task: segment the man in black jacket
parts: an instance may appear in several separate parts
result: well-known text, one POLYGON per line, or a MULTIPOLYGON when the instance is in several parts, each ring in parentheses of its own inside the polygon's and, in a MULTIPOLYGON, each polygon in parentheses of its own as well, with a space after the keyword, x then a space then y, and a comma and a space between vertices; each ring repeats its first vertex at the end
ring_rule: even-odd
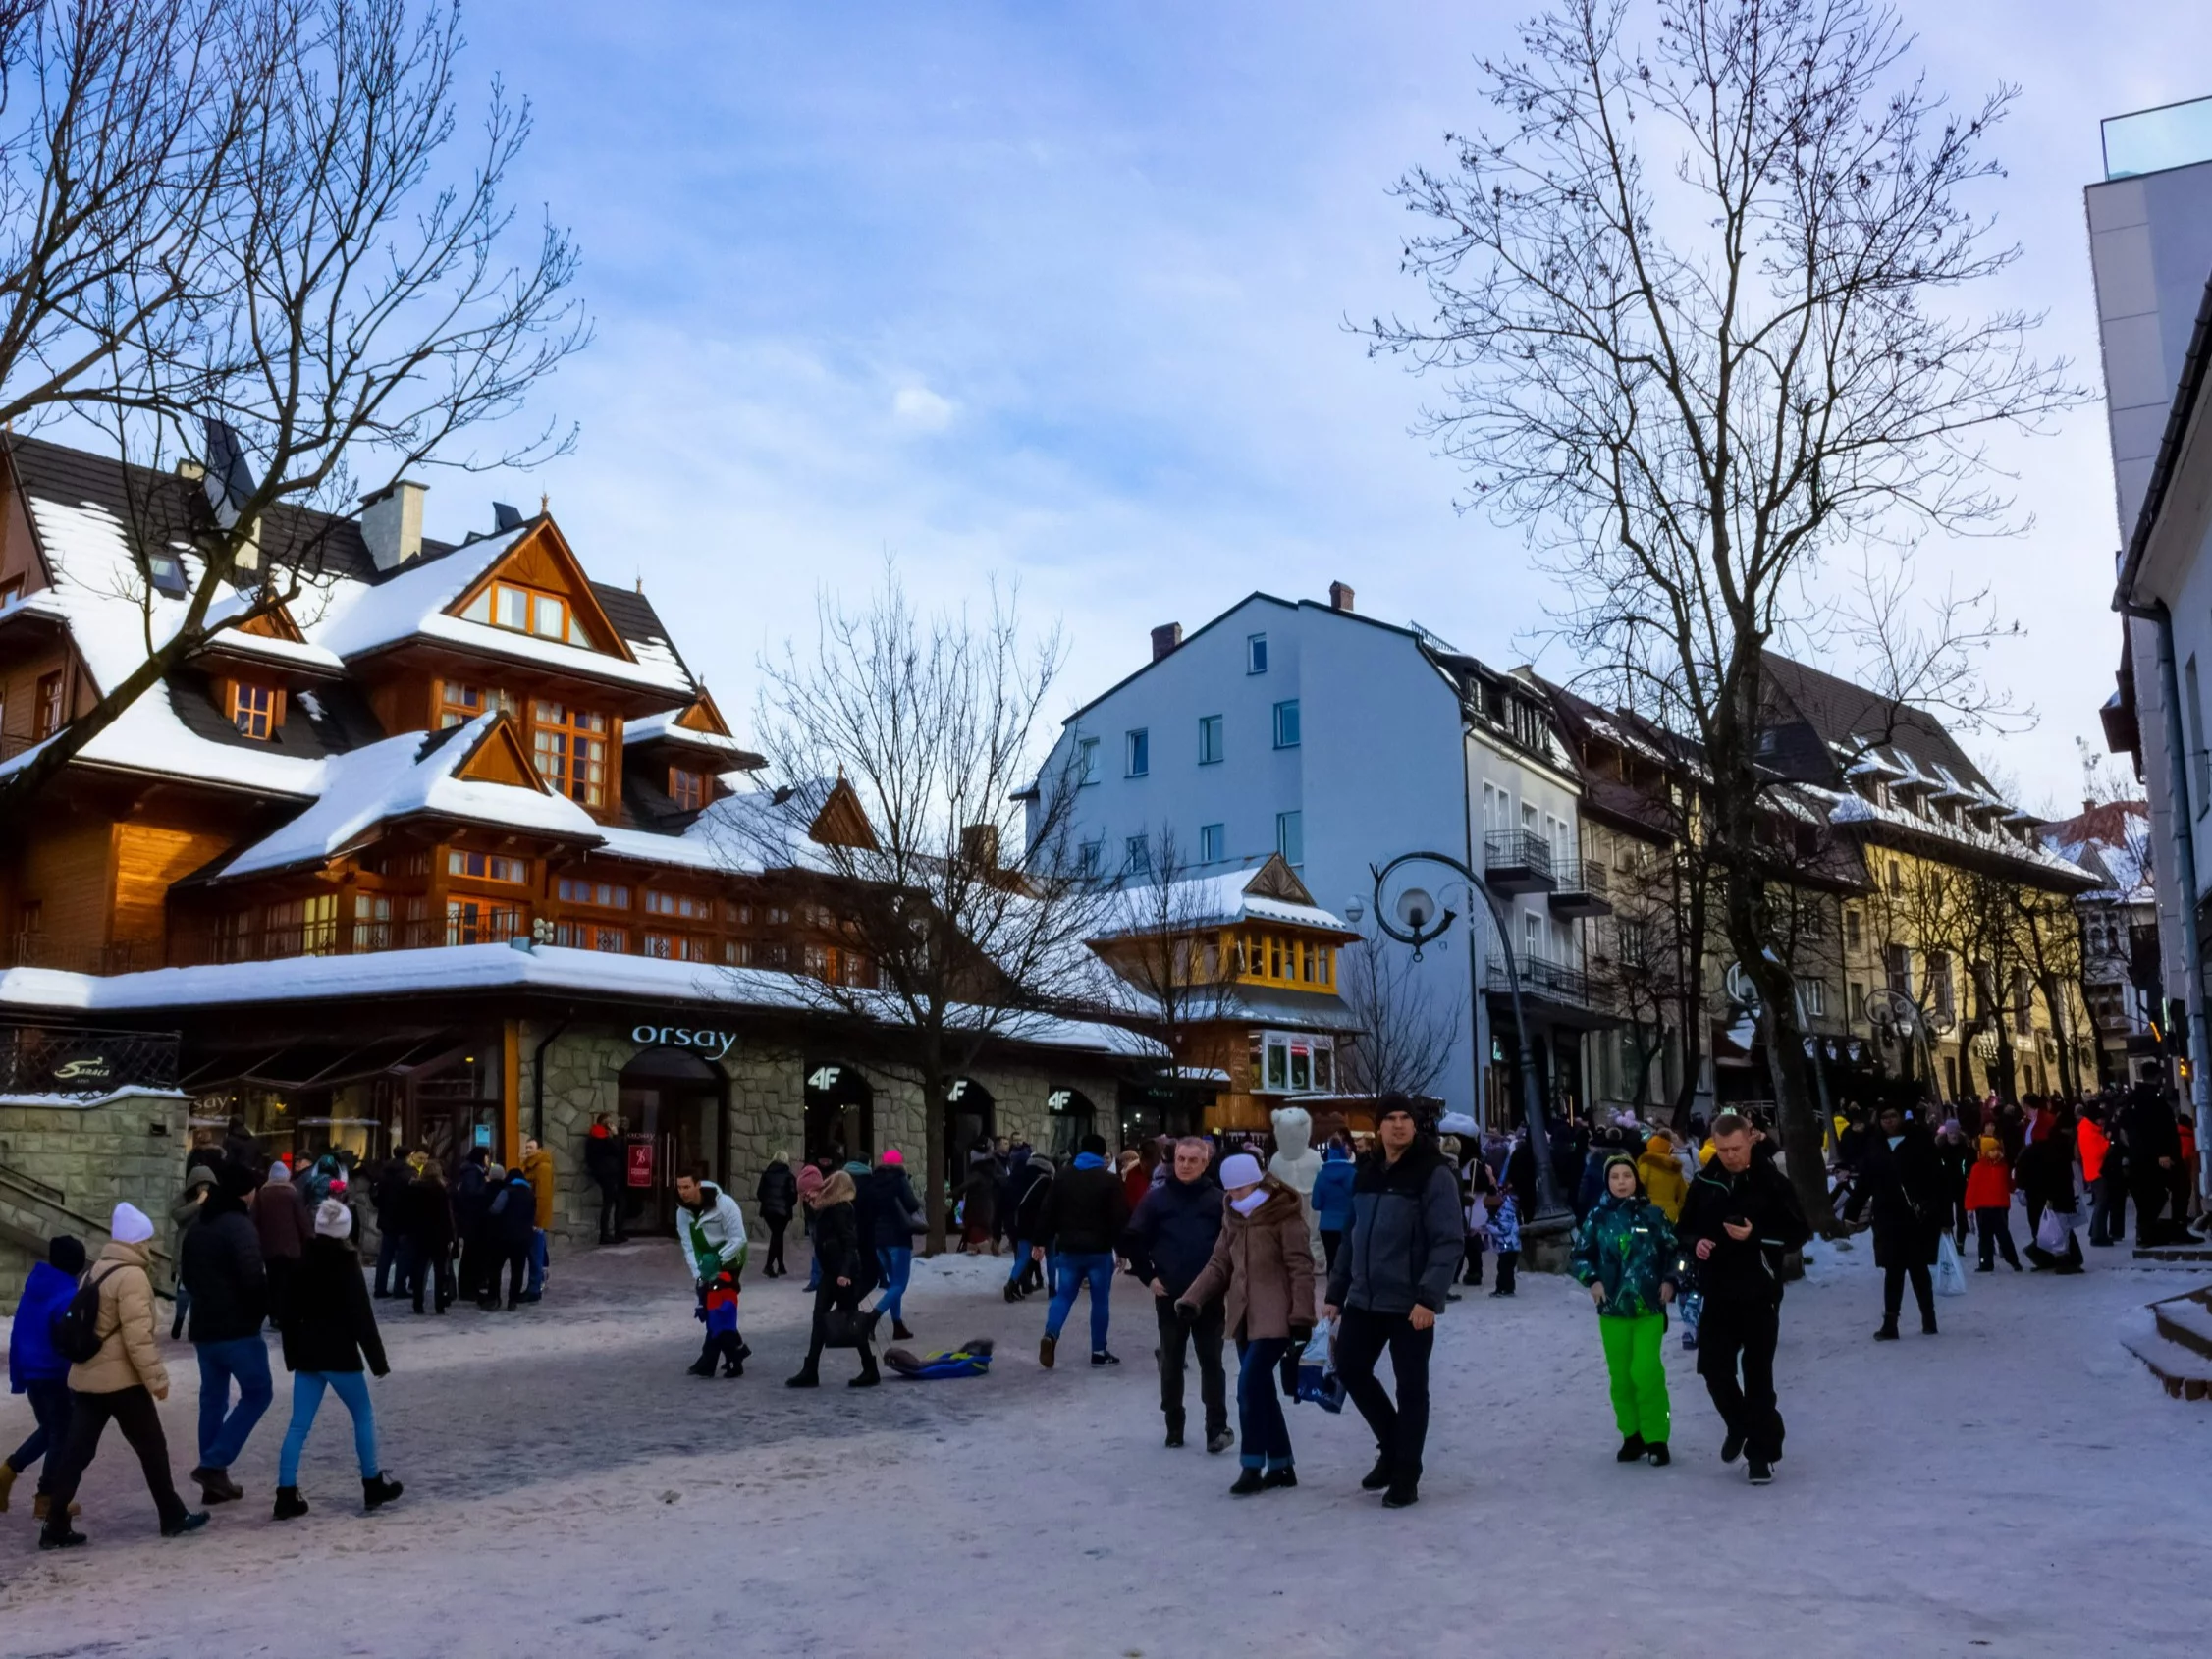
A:
POLYGON ((626 1181, 626 1145, 603 1113, 598 1115, 587 1135, 584 1155, 587 1175, 599 1192, 598 1244, 605 1245, 626 1242, 621 1206, 626 1181))
POLYGON ((1154 1292, 1160 1340, 1161 1398, 1168 1447, 1183 1446, 1186 1340, 1197 1354, 1209 1453, 1219 1453, 1235 1443, 1228 1426, 1223 1360, 1223 1302, 1212 1298, 1188 1325, 1177 1314, 1175 1304, 1210 1259, 1222 1227, 1223 1191, 1208 1174, 1213 1151, 1204 1139, 1192 1136, 1176 1142, 1170 1176, 1139 1202, 1124 1242, 1134 1269, 1154 1292))
POLYGON ((1043 1238, 1032 1247, 1033 1259, 1042 1261, 1049 1251, 1055 1258, 1056 1277, 1040 1353, 1040 1364, 1049 1369, 1053 1365, 1057 1339, 1072 1309, 1079 1288, 1089 1285, 1093 1365, 1118 1365, 1107 1347, 1109 1301, 1115 1266, 1114 1251, 1130 1215, 1122 1179, 1106 1165, 1106 1141, 1095 1133, 1083 1137, 1071 1170, 1054 1178, 1042 1210, 1043 1238))
POLYGON ((2181 1159, 2178 1120, 2173 1106, 2158 1084, 2138 1084, 2122 1118, 2127 1142, 2126 1167, 2130 1193, 2136 1206, 2135 1235, 2137 1248, 2169 1242, 2174 1231, 2160 1218, 2172 1190, 2172 1176, 2181 1159))
POLYGON ((1377 1147, 1361 1158, 1355 1177, 1352 1220, 1329 1272, 1324 1316, 1337 1320, 1335 1368, 1377 1442, 1377 1461, 1361 1483, 1365 1490, 1385 1489, 1384 1507, 1401 1508, 1417 1502, 1429 1416, 1429 1368, 1435 1323, 1464 1254, 1464 1221, 1456 1177, 1402 1097, 1384 1096, 1377 1105, 1377 1147), (1394 1406, 1374 1370, 1387 1347, 1399 1395, 1394 1406))
POLYGON ((180 1249, 179 1278, 190 1297, 189 1333, 199 1365, 198 1464, 189 1476, 201 1486, 204 1503, 211 1505, 243 1497, 227 1472, 274 1398, 269 1361, 261 1327, 269 1312, 267 1282, 257 1233, 244 1202, 254 1183, 250 1171, 237 1165, 225 1165, 180 1249), (235 1408, 230 1397, 234 1380, 240 1393, 235 1408))
POLYGON ((1855 1225, 1869 1207, 1876 1265, 1885 1271, 1883 1320, 1875 1340, 1897 1340, 1904 1284, 1910 1275, 1925 1335, 1938 1334, 1930 1269, 1949 1219, 1949 1203, 1945 1177, 1931 1141, 1917 1125, 1908 1125, 1900 1108, 1889 1104, 1878 1113, 1878 1136, 1870 1140, 1861 1154, 1860 1178, 1843 1219, 1855 1225))
POLYGON ((1723 1113, 1713 1124, 1713 1158, 1690 1185, 1677 1232, 1696 1259, 1704 1308, 1699 1328, 1698 1368, 1725 1424, 1723 1462, 1746 1455, 1752 1484, 1766 1484, 1782 1449, 1785 1428, 1777 1406, 1772 1373, 1783 1289, 1782 1258, 1786 1251, 1803 1245, 1811 1235, 1787 1177, 1769 1160, 1753 1159, 1754 1133, 1749 1121, 1734 1113, 1723 1113))

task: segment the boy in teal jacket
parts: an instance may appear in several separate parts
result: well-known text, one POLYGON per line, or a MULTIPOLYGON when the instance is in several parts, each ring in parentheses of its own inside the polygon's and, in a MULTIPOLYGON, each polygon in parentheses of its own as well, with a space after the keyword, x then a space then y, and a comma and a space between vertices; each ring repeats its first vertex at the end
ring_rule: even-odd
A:
POLYGON ((1671 1414, 1663 1364, 1666 1307, 1678 1291, 1678 1246, 1663 1210, 1644 1197, 1634 1160, 1624 1154, 1609 1158, 1604 1170, 1606 1192, 1577 1228, 1572 1249, 1572 1271, 1596 1304, 1616 1420, 1624 1438, 1616 1460, 1625 1464, 1647 1458, 1654 1467, 1668 1465, 1671 1414))

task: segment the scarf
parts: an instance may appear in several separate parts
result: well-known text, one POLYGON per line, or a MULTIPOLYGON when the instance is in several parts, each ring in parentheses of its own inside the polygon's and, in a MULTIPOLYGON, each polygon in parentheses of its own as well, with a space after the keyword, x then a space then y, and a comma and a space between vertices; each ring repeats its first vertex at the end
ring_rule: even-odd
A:
POLYGON ((1265 1186, 1257 1186, 1242 1198, 1229 1200, 1230 1207, 1240 1214, 1249 1217, 1272 1196, 1265 1186))
POLYGON ((1072 1167, 1079 1169, 1102 1169, 1106 1167, 1106 1159, 1098 1154, 1086 1152, 1077 1154, 1072 1167))

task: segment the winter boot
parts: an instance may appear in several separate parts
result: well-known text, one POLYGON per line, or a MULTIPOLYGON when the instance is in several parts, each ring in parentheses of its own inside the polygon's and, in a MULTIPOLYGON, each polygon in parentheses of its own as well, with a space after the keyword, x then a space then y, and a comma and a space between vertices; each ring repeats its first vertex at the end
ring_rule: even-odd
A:
POLYGON ((1015 1281, 1008 1279, 1002 1287, 1003 1300, 1009 1305, 1021 1300, 1022 1294, 1015 1281))
POLYGON ((212 1505, 243 1499, 244 1491, 230 1479, 225 1470, 202 1466, 191 1471, 189 1478, 200 1485, 203 1504, 212 1505))
POLYGON ((1748 1472, 1750 1484, 1764 1485, 1772 1482, 1772 1466, 1765 1460, 1754 1456, 1748 1460, 1748 1472))
POLYGON ((1056 1347, 1056 1338, 1047 1334, 1041 1339, 1039 1351, 1040 1365, 1046 1368, 1053 1368, 1056 1347))
POLYGON ((1381 1506, 1386 1509, 1401 1509, 1418 1503, 1418 1485, 1412 1482, 1394 1483, 1385 1491, 1381 1506))
POLYGON ((1666 1468, 1672 1461, 1667 1443, 1663 1441, 1646 1443, 1646 1452, 1648 1461, 1653 1467, 1666 1468))
POLYGON ((1106 1350, 1098 1350, 1091 1355, 1091 1363, 1093 1366, 1101 1366, 1117 1365, 1121 1363, 1116 1356, 1106 1350))
POLYGON ((1180 1413, 1166 1416, 1165 1448, 1181 1448, 1184 1444, 1185 1419, 1180 1413))
POLYGON ((1376 1460, 1373 1467, 1360 1482, 1362 1489, 1366 1491, 1382 1490, 1390 1485, 1393 1477, 1390 1459, 1387 1452, 1378 1449, 1376 1460))
POLYGON ((1264 1485, 1268 1489, 1295 1488, 1298 1484, 1294 1468, 1286 1466, 1267 1472, 1264 1477, 1264 1485))
POLYGON ((819 1386, 819 1378, 818 1371, 812 1367, 808 1367, 786 1379, 785 1386, 792 1388, 815 1388, 819 1386))
POLYGON ((714 1377, 716 1368, 716 1362, 711 1353, 703 1356, 686 1369, 686 1374, 701 1377, 714 1377))
POLYGON ((309 1510, 309 1505, 300 1495, 297 1486, 280 1486, 276 1491, 273 1519, 283 1521, 305 1515, 309 1510))
POLYGON ((1266 1478, 1260 1469, 1247 1466, 1242 1469, 1239 1475, 1228 1491, 1232 1497, 1243 1497, 1257 1494, 1266 1487, 1266 1478))
POLYGON ((1646 1449, 1646 1444, 1639 1434, 1631 1433, 1625 1437, 1623 1442, 1616 1454, 1616 1462, 1625 1465, 1638 1461, 1644 1456, 1646 1449))
POLYGON ((914 1340, 914 1333, 904 1324, 903 1319, 894 1319, 893 1339, 900 1341, 909 1341, 914 1340))
POLYGON ((1885 1322, 1874 1334, 1873 1340, 1880 1341, 1896 1341, 1900 1339, 1900 1332, 1898 1326, 1893 1322, 1885 1322))
POLYGON ((1931 1336, 1939 1334, 1936 1318, 1930 1314, 1923 1317, 1921 1324, 1921 1334, 1931 1336))
POLYGON ((1231 1448, 1236 1444, 1235 1437, 1229 1430, 1223 1429, 1209 1436, 1207 1448, 1210 1455, 1217 1454, 1231 1448))
POLYGON ((0 1513, 5 1513, 9 1507, 9 1496, 18 1472, 11 1464, 0 1462, 0 1513))
POLYGON ((65 1525, 58 1531, 50 1525, 40 1531, 39 1549, 46 1550, 82 1546, 88 1541, 87 1536, 65 1525))
POLYGON ((403 1483, 391 1479, 386 1473, 381 1472, 372 1479, 364 1479, 362 1483, 365 1509, 372 1512, 383 1505, 399 1499, 404 1491, 403 1483))
POLYGON ((205 1510, 187 1514, 176 1523, 163 1525, 160 1529, 161 1535, 166 1538, 181 1537, 201 1529, 208 1525, 210 1518, 205 1510))

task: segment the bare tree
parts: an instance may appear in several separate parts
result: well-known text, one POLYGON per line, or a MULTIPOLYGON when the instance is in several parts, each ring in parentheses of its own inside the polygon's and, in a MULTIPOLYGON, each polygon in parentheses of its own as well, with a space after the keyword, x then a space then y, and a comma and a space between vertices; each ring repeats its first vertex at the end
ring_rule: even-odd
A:
POLYGON ((476 467, 533 464, 565 450, 573 435, 550 424, 491 452, 457 451, 457 439, 519 411, 531 391, 589 336, 572 288, 578 257, 566 234, 550 226, 518 234, 502 189, 531 128, 531 115, 494 80, 478 134, 459 159, 459 13, 432 0, 238 0, 222 8, 224 86, 204 96, 230 123, 190 219, 173 230, 190 327, 156 305, 140 318, 116 304, 92 321, 120 352, 137 341, 136 382, 100 399, 119 457, 150 469, 125 473, 135 547, 185 553, 183 608, 158 604, 150 568, 135 589, 145 616, 143 661, 0 783, 14 797, 33 790, 211 636, 292 603, 322 573, 323 536, 297 508, 344 508, 363 479, 377 486, 424 463, 476 467), (205 482, 202 490, 179 488, 171 464, 205 482), (233 590, 247 602, 217 606, 233 590))
POLYGON ((1359 939, 1341 949, 1339 967, 1339 993, 1358 1033, 1339 1059, 1339 1070, 1346 1092, 1377 1097, 1394 1093, 1416 1097, 1430 1093, 1444 1069, 1460 1023, 1436 998, 1432 985, 1416 971, 1408 956, 1364 930, 1359 939))
MULTIPOLYGON (((1147 855, 1142 867, 1125 870, 1102 905, 1100 950, 1106 962, 1136 997, 1135 1013, 1164 1048, 1166 1065, 1178 1076, 1189 1068, 1215 1068, 1223 1059, 1208 1044, 1238 1008, 1237 972, 1233 953, 1221 949, 1220 935, 1228 920, 1213 886, 1184 856, 1171 825, 1146 837, 1147 855)), ((1106 991, 1100 1000, 1122 1001, 1106 991)))
POLYGON ((1764 652, 1794 617, 1808 614, 1822 557, 1840 544, 1901 542, 1920 526, 1988 531, 2006 523, 2008 504, 1985 485, 1984 434, 2026 427, 2080 398, 2063 371, 2026 355, 2027 315, 1958 316, 1949 296, 2012 262, 1965 198, 1996 170, 1982 143, 2013 96, 2007 88, 1956 115, 1907 72, 1908 41, 1892 12, 1870 0, 1564 0, 1523 28, 1520 56, 1483 65, 1501 133, 1455 138, 1456 170, 1411 172, 1400 186, 1410 211, 1431 223, 1405 250, 1437 308, 1428 323, 1374 322, 1372 343, 1448 380, 1449 400, 1429 424, 1442 451, 1476 475, 1472 499, 1530 531, 1565 597, 1555 622, 1585 660, 1614 665, 1622 700, 1695 740, 1703 769, 1719 928, 1758 986, 1790 1173, 1809 1215, 1826 1213, 1819 1130, 1802 1075, 1783 1058, 1801 1047, 1786 969, 1765 957, 1760 917, 1765 879, 1751 849, 1768 778, 1760 767, 1764 652))
POLYGON ((988 615, 919 614, 892 569, 866 604, 849 609, 823 598, 814 644, 764 662, 759 725, 763 748, 791 792, 764 830, 776 857, 819 820, 828 786, 849 786, 865 822, 815 845, 814 862, 836 887, 849 949, 875 966, 873 985, 802 981, 818 1014, 851 1023, 895 1073, 917 1086, 923 1102, 929 1249, 942 1251, 945 1236, 945 1110, 947 1091, 993 1044, 1014 1038, 1097 990, 1098 960, 1087 946, 1103 918, 1100 883, 1085 873, 1073 837, 1076 776, 1038 770, 1042 717, 1065 655, 1056 631, 1035 644, 1025 639, 1014 602, 994 589, 988 615), (1004 862, 1004 849, 1027 847, 1016 863, 1004 862))

